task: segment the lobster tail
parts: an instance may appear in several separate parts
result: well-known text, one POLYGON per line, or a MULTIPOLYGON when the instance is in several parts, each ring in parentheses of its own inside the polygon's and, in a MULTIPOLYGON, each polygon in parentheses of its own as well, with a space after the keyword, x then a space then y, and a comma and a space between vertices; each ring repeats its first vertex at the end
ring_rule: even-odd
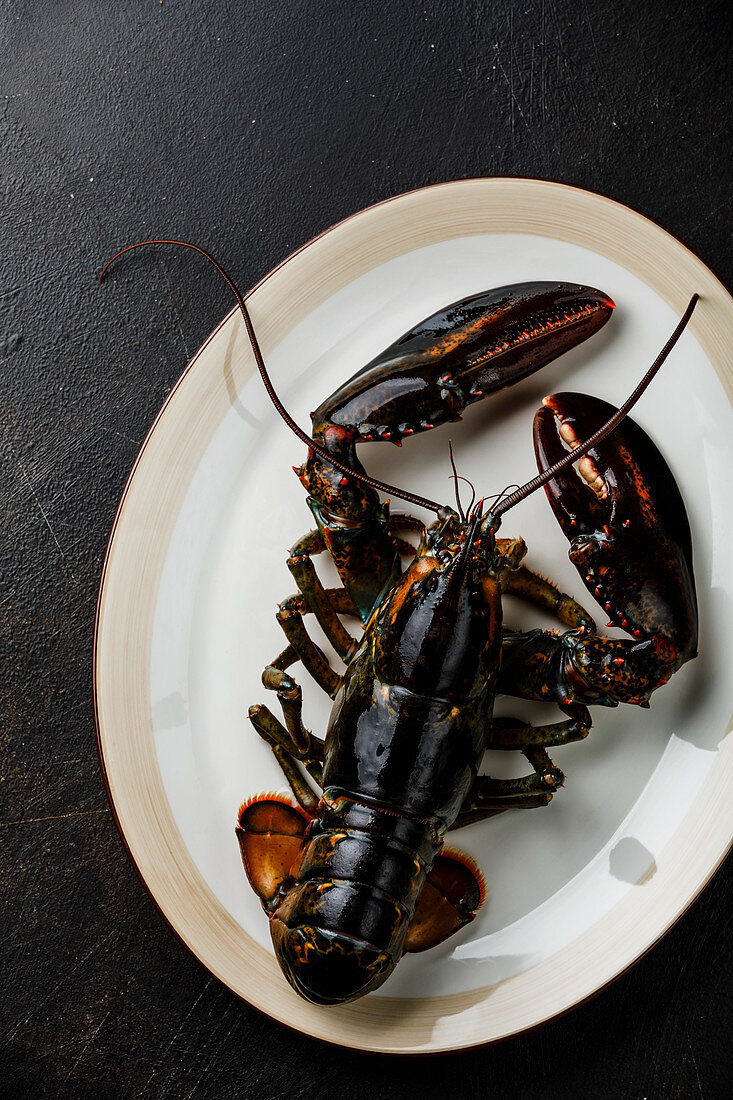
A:
POLYGON ((351 936, 332 932, 309 923, 288 926, 277 914, 271 921, 270 928, 274 947, 282 972, 296 992, 310 1002, 325 1006, 345 1003, 376 990, 392 972, 399 958, 358 941, 351 936))
POLYGON ((362 805, 334 792, 326 792, 319 809, 320 816, 308 826, 300 853, 290 872, 292 884, 271 918, 271 936, 282 970, 297 992, 319 1005, 343 1003, 380 987, 402 956, 409 926, 437 848, 429 824, 387 813, 381 808, 362 805))
POLYGON ((474 867, 457 854, 440 854, 442 844, 432 822, 399 814, 385 807, 357 802, 345 792, 330 788, 321 799, 318 817, 307 825, 299 811, 272 795, 243 807, 237 829, 245 870, 270 917, 271 937, 280 968, 297 993, 318 1005, 342 1004, 377 989, 387 979, 405 951, 420 951, 439 943, 472 920, 483 899, 483 885, 474 867))

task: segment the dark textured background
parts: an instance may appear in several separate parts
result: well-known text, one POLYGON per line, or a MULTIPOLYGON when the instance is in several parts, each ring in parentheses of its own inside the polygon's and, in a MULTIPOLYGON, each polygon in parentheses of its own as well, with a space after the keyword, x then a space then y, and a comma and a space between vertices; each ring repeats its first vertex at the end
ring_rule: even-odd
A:
POLYGON ((208 246, 244 286, 252 284, 293 248, 356 209, 409 188, 459 175, 515 173, 552 177, 600 189, 656 218, 690 244, 730 285, 731 5, 727 3, 470 2, 339 3, 332 0, 223 2, 2 2, 0 6, 0 172, 4 194, 0 228, 1 487, 2 807, 4 970, 0 1079, 3 1095, 45 1097, 362 1097, 716 1097, 729 1096, 732 869, 723 869, 668 937, 630 973, 570 1016, 498 1047, 429 1059, 388 1059, 325 1048, 280 1028, 236 1000, 186 953, 158 916, 128 864, 107 806, 96 757, 90 691, 90 654, 95 596, 107 536, 127 473, 152 419, 187 360, 232 304, 216 277, 192 255, 150 251, 118 267, 113 284, 100 291, 93 280, 102 260, 126 243, 152 235, 182 236, 208 246))

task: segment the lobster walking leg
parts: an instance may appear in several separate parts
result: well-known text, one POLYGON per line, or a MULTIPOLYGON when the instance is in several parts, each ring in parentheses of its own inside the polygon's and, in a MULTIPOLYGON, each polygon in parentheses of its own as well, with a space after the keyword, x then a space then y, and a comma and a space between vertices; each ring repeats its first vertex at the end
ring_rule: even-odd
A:
POLYGON ((560 622, 572 628, 584 628, 595 632, 595 623, 592 617, 573 597, 557 588, 554 584, 522 565, 518 570, 507 573, 506 580, 502 586, 504 591, 534 604, 558 618, 560 622))
POLYGON ((488 776, 477 776, 467 798, 473 803, 484 803, 488 801, 511 803, 515 798, 547 791, 553 792, 564 784, 564 776, 561 770, 554 765, 545 751, 540 748, 521 750, 535 769, 532 774, 516 779, 498 779, 488 776))
MULTIPOLYGON (((262 682, 267 689, 276 691, 283 711, 285 726, 264 706, 258 705, 250 708, 249 717, 258 732, 271 747, 299 804, 305 809, 309 809, 313 796, 296 767, 295 760, 300 760, 316 781, 320 782, 325 747, 323 742, 306 729, 302 720, 302 688, 285 670, 302 658, 303 648, 291 644, 263 671, 262 682)), ((357 615, 351 599, 344 589, 325 590, 318 581, 317 599, 319 609, 324 609, 335 618, 336 614, 357 615)), ((312 604, 312 589, 305 593, 300 593, 283 601, 279 608, 297 612, 299 616, 316 611, 312 604)), ((323 547, 319 532, 311 532, 299 541, 294 549, 303 548, 317 554, 323 547)))
POLYGON ((308 766, 312 763, 320 764, 324 758, 324 742, 302 727, 298 741, 290 733, 266 706, 260 704, 250 707, 248 716, 262 738, 272 746, 277 745, 288 753, 308 766))
MULTIPOLYGON (((261 736, 269 743, 273 753, 298 804, 306 813, 312 816, 315 812, 318 804, 318 799, 298 770, 296 763, 296 757, 271 738, 270 733, 272 726, 270 720, 277 721, 265 707, 251 708, 249 716, 261 736), (252 711, 258 712, 253 715, 252 711)), ((315 771, 314 779, 319 782, 321 764, 315 763, 305 763, 306 768, 310 772, 315 771)))
MULTIPOLYGON (((282 600, 276 616, 290 644, 273 665, 267 666, 264 676, 272 668, 285 668, 296 660, 300 660, 316 681, 333 698, 340 684, 340 678, 331 667, 324 653, 309 636, 303 622, 303 615, 315 612, 305 594, 299 593, 282 600), (283 665, 280 661, 292 651, 294 658, 283 665)), ((323 604, 335 619, 335 614, 356 615, 353 604, 347 592, 342 589, 321 589, 323 604)), ((265 685, 280 690, 279 682, 265 685)))
POLYGON ((488 799, 480 805, 481 799, 472 800, 470 796, 466 799, 463 807, 449 831, 480 822, 503 813, 508 809, 515 809, 536 808, 548 805, 552 799, 553 792, 547 791, 514 798, 510 800, 498 798, 494 801, 488 799))
MULTIPOLYGON (((305 756, 313 754, 312 743, 321 747, 317 755, 320 760, 323 756, 323 743, 314 737, 304 726, 302 720, 302 689, 286 670, 301 658, 294 645, 288 645, 285 650, 266 667, 262 675, 262 682, 267 689, 277 691, 290 741, 280 739, 283 746, 298 754, 302 752, 305 756)), ((347 593, 343 589, 323 590, 332 611, 342 614, 356 614, 347 593)), ((303 594, 290 597, 286 602, 303 614, 313 611, 303 594)), ((250 718, 253 711, 263 710, 270 714, 268 709, 255 707, 250 709, 250 718)), ((282 730, 280 723, 273 719, 282 730)))
MULTIPOLYGON (((289 552, 289 561, 304 556, 311 558, 325 552, 329 549, 320 530, 315 528, 302 536, 294 543, 289 552)), ((338 613, 359 619, 360 614, 352 599, 344 587, 326 589, 325 593, 334 611, 338 613)), ((424 524, 414 516, 397 513, 389 519, 388 528, 390 532, 413 530, 422 534, 425 530, 424 524)), ((409 548, 409 553, 413 553, 415 548, 405 542, 405 547, 409 548)), ((307 601, 303 611, 311 609, 307 601)))
POLYGON ((282 676, 294 686, 283 699, 282 688, 278 691, 288 726, 284 727, 268 708, 262 705, 252 706, 249 710, 249 717, 256 730, 271 748, 299 805, 307 812, 312 812, 318 801, 298 770, 295 761, 299 759, 318 784, 321 780, 325 746, 323 741, 315 737, 303 727, 300 715, 300 687, 283 671, 282 676), (291 709, 297 698, 297 708, 295 712, 291 709))
MULTIPOLYGON (((277 691, 278 697, 281 704, 287 730, 293 745, 298 749, 307 750, 310 743, 310 733, 305 728, 302 721, 302 688, 283 670, 272 665, 267 667, 262 676, 263 683, 266 688, 277 691)), ((293 662, 298 658, 293 650, 293 662)))
POLYGON ((298 770, 293 757, 279 746, 273 746, 272 749, 291 790, 299 806, 312 817, 315 813, 319 800, 298 770))
POLYGON ((340 658, 346 661, 356 641, 343 626, 317 574, 311 558, 305 554, 289 556, 287 563, 295 581, 324 633, 340 658))
POLYGON ((399 553, 412 558, 418 553, 412 544, 398 536, 397 532, 407 532, 411 531, 419 534, 422 539, 426 531, 426 526, 422 521, 408 514, 395 513, 390 516, 387 527, 395 546, 399 553))
POLYGON ((512 718, 497 718, 493 720, 488 737, 487 748, 519 750, 535 747, 544 748, 567 744, 586 738, 592 726, 590 714, 587 708, 580 704, 560 704, 560 709, 570 716, 567 720, 551 724, 533 726, 512 718))
POLYGON ((276 617, 290 643, 304 666, 316 681, 331 698, 335 696, 342 680, 331 666, 325 654, 310 637, 304 625, 302 613, 297 609, 299 597, 292 597, 281 602, 276 617))
POLYGON ((547 805, 555 792, 564 783, 564 776, 561 770, 553 765, 543 748, 528 748, 522 751, 534 768, 533 774, 514 780, 498 780, 488 776, 477 776, 451 829, 456 829, 491 817, 510 809, 530 808, 547 805))
POLYGON ((412 531, 422 535, 425 533, 426 528, 424 523, 419 519, 407 513, 393 513, 390 517, 388 527, 390 533, 401 531, 412 531))
POLYGON ((337 615, 344 614, 359 615, 345 590, 326 590, 319 579, 311 559, 312 555, 322 553, 326 548, 321 531, 314 530, 301 537, 291 549, 287 564, 300 590, 300 596, 291 597, 281 602, 277 617, 284 631, 306 668, 329 694, 337 690, 338 684, 324 654, 307 635, 301 617, 303 613, 312 612, 340 658, 346 660, 356 641, 343 626, 337 615))

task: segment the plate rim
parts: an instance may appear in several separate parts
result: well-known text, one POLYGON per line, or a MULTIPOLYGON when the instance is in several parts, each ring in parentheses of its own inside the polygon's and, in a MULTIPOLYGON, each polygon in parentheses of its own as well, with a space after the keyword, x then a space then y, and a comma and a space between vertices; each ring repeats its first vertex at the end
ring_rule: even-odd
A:
MULTIPOLYGON (((365 1045, 313 1034, 294 1023, 282 1019, 261 1005, 254 1003, 210 967, 165 912, 143 872, 130 846, 112 792, 104 748, 99 692, 100 641, 103 612, 103 600, 113 546, 124 508, 143 457, 161 420, 194 366, 210 344, 238 310, 236 304, 214 328, 184 368, 159 409, 138 450, 118 502, 105 550, 95 607, 92 662, 92 685, 95 737, 103 782, 114 822, 126 853, 137 876, 158 912, 172 932, 209 974, 241 1000, 263 1015, 294 1032, 343 1049, 359 1049, 370 1053, 409 1054, 438 1054, 473 1049, 505 1041, 533 1030, 567 1014, 586 1003, 638 964, 683 917, 725 861, 733 841, 729 840, 714 864, 684 904, 637 955, 594 988, 571 1003, 508 1033, 458 1044, 415 1049, 385 1049, 375 1044, 365 1045)), ((467 184, 530 183, 601 199, 622 211, 630 212, 664 234, 700 263, 733 301, 731 290, 712 267, 677 235, 648 214, 601 191, 549 178, 511 174, 495 176, 471 176, 424 185, 390 196, 351 214, 327 227, 287 255, 244 294, 246 300, 290 263, 314 244, 357 219, 388 205, 422 194, 457 188, 467 184)), ((725 380, 713 364, 724 385, 725 380)), ((379 998, 395 1001, 399 998, 379 998)))

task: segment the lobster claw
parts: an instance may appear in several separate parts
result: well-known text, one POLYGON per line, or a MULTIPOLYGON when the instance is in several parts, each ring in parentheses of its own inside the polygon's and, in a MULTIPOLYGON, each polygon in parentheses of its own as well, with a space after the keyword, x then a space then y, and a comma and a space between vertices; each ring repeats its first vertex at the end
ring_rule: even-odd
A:
MULTIPOLYGON (((504 286, 455 302, 417 324, 344 383, 311 414, 314 439, 333 456, 359 472, 364 472, 355 452, 357 443, 383 440, 400 446, 403 438, 460 419, 464 409, 494 391, 519 381, 598 331, 610 317, 615 305, 607 295, 590 287, 569 283, 531 282, 504 286)), ((349 521, 373 517, 380 502, 376 491, 350 480, 312 450, 305 464, 295 471, 311 497, 332 514, 349 521)))
MULTIPOLYGON (((577 470, 571 466, 546 485, 547 495, 556 518, 571 544, 569 555, 589 590, 606 609, 612 624, 653 642, 670 674, 697 654, 698 621, 690 529, 685 507, 674 477, 662 455, 643 429, 628 417, 610 435, 580 459, 577 470)), ((546 398, 534 421, 534 443, 539 470, 543 471, 592 435, 617 409, 601 399, 575 393, 559 393, 546 398)))
MULTIPOLYGON (((599 330, 614 310, 614 303, 607 295, 590 287, 569 283, 531 282, 504 286, 456 302, 424 320, 389 346, 323 402, 312 415, 314 434, 320 438, 336 427, 356 441, 385 440, 398 444, 404 436, 459 419, 463 409, 490 393, 520 380, 599 330)), ((345 442, 337 430, 337 443, 345 442)))

